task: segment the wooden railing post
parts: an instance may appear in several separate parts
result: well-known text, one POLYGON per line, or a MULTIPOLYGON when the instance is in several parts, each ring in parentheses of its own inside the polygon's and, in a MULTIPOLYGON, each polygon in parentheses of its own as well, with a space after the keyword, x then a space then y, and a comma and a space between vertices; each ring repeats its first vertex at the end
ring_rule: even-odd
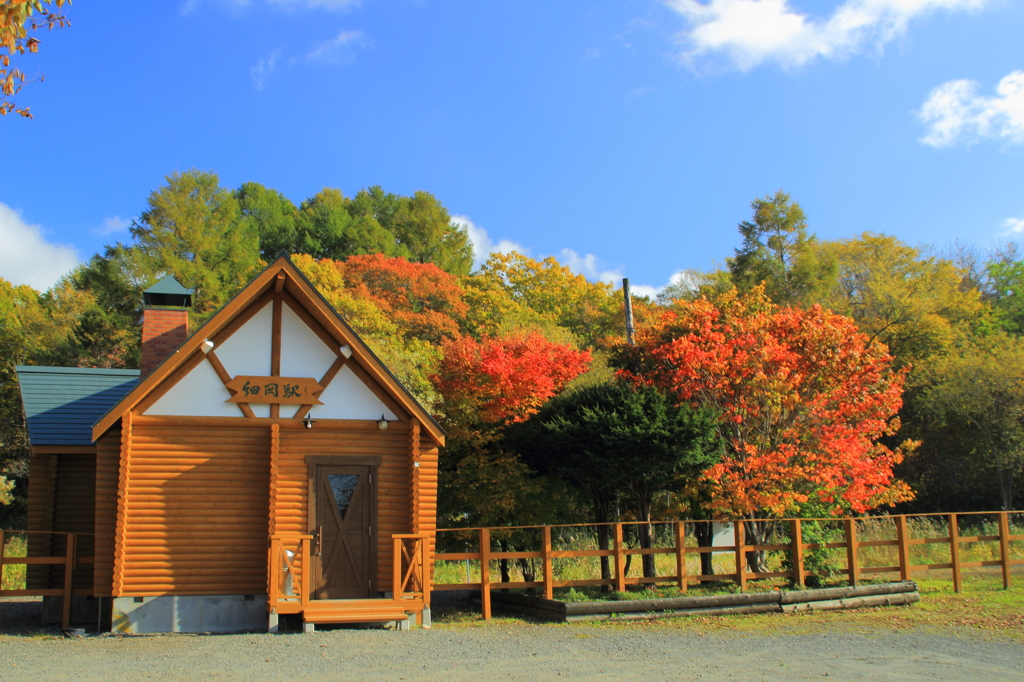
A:
POLYGON ((744 549, 745 544, 744 531, 744 524, 743 520, 738 520, 733 522, 734 528, 734 541, 736 557, 736 578, 741 593, 746 591, 746 561, 744 549))
POLYGON ((0 530, 0 590, 2 590, 4 572, 5 572, 4 564, 5 548, 5 535, 3 530, 0 530))
POLYGON ((1010 557, 1010 548, 1009 513, 1004 511, 999 514, 999 536, 1001 556, 1001 563, 1003 578, 1004 589, 1009 589, 1012 585, 1010 557))
POLYGON ((402 558, 403 540, 397 537, 393 539, 393 560, 392 583, 393 587, 392 591, 393 597, 393 601, 397 602, 401 600, 402 586, 402 558))
POLYGON ((269 569, 269 584, 268 605, 271 610, 278 606, 280 597, 281 569, 281 558, 280 539, 276 537, 271 537, 269 549, 268 563, 269 569))
POLYGON ((957 514, 950 514, 948 519, 953 579, 955 592, 960 593, 962 590, 962 582, 960 560, 960 545, 957 514))
POLYGON ((847 557, 848 561, 849 579, 850 586, 857 586, 859 582, 858 551, 856 527, 856 519, 850 518, 845 521, 846 529, 847 557))
MULTIPOLYGON (((301 604, 305 607, 309 605, 312 581, 312 571, 310 545, 311 537, 305 536, 300 539, 301 555, 300 590, 301 600, 301 604)), ((293 590, 295 580, 294 563, 292 564, 293 582, 293 590)))
POLYGON ((792 557, 793 581, 796 586, 800 587, 804 586, 803 548, 801 523, 800 519, 793 519, 791 522, 791 543, 792 547, 791 552, 792 557))
POLYGON ((420 552, 420 581, 424 604, 426 608, 430 608, 431 590, 431 586, 429 582, 430 539, 429 536, 417 541, 420 552))
POLYGON ((490 530, 486 528, 480 528, 480 545, 479 549, 480 557, 481 587, 481 595, 482 613, 485 620, 491 619, 491 600, 489 574, 490 550, 490 530))
POLYGON ((681 592, 686 592, 688 584, 687 576, 685 538, 685 521, 675 521, 675 528, 676 560, 678 585, 681 592))
POLYGON ((542 573, 544 585, 544 598, 549 599, 553 599, 553 570, 551 553, 552 549, 551 530, 550 526, 546 525, 542 529, 542 573))
POLYGON ((76 563, 76 535, 68 532, 66 540, 65 569, 64 576, 63 606, 62 619, 62 629, 68 629, 70 624, 73 584, 73 575, 76 563))
POLYGON ((625 558, 623 542, 623 533, 622 522, 614 524, 614 541, 615 563, 615 589, 619 592, 626 592, 625 571, 625 558))
POLYGON ((897 530, 899 564, 901 580, 905 581, 910 579, 910 566, 907 521, 905 515, 899 515, 895 517, 897 530))

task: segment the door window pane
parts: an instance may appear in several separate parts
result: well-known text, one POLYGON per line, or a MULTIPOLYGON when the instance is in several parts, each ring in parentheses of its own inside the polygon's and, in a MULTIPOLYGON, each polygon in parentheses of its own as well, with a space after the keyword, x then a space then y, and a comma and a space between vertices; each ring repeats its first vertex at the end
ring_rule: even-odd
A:
POLYGON ((343 520, 359 480, 359 475, 327 474, 328 480, 331 487, 340 516, 343 520))

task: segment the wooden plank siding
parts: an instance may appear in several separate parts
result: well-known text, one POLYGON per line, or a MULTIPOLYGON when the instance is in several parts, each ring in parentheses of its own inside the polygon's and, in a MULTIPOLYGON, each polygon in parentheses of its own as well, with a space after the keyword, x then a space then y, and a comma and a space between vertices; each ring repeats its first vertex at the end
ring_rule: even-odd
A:
MULTIPOLYGON (((57 455, 37 452, 33 450, 29 464, 29 475, 27 531, 52 531, 54 495, 57 455)), ((26 581, 28 589, 48 589, 51 566, 45 565, 29 565, 27 569, 26 581)), ((50 556, 52 538, 48 535, 33 533, 28 536, 28 556, 50 556)))
POLYGON ((113 585, 114 553, 118 498, 118 479, 120 460, 120 429, 116 428, 110 431, 98 441, 96 458, 95 523, 95 555, 93 587, 95 596, 108 597, 112 595, 113 585))
MULTIPOLYGON (((94 537, 95 474, 96 452, 57 454, 56 478, 54 483, 53 532, 82 533, 77 540, 77 556, 94 556, 94 537)), ((81 564, 73 573, 73 587, 92 590, 93 585, 93 570, 91 565, 81 564)), ((64 586, 65 565, 55 565, 51 567, 50 588, 64 586)), ((52 556, 65 556, 67 546, 63 536, 58 536, 52 547, 52 556)))
POLYGON ((150 420, 143 416, 134 416, 125 500, 126 516, 123 526, 123 568, 121 574, 121 595, 130 596, 229 594, 257 594, 266 591, 267 530, 270 446, 270 428, 245 424, 208 426, 191 424, 188 418, 150 420))
POLYGON ((333 429, 318 422, 312 430, 300 427, 281 428, 274 505, 276 509, 275 527, 277 533, 305 534, 312 530, 309 513, 309 472, 306 456, 381 457, 381 463, 378 469, 377 530, 377 584, 382 590, 391 584, 393 544, 390 535, 410 532, 410 476, 408 423, 390 421, 387 431, 380 431, 372 421, 362 428, 333 429))

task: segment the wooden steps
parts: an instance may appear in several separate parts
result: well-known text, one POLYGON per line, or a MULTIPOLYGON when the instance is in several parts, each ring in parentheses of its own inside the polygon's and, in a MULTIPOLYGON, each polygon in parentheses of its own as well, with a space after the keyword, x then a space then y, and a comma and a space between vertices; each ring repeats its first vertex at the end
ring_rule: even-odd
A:
POLYGON ((354 600, 319 600, 309 603, 302 611, 304 624, 313 624, 378 623, 396 621, 401 622, 409 620, 409 612, 421 612, 425 605, 420 601, 411 601, 396 602, 389 600, 356 599, 354 600))

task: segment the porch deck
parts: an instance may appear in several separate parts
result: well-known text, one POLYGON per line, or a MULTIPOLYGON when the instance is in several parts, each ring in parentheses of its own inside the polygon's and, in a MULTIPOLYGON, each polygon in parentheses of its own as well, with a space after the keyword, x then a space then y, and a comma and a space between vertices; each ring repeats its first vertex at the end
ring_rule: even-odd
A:
POLYGON ((274 624, 275 616, 283 614, 302 614, 305 632, 311 631, 316 624, 335 624, 397 622, 403 629, 411 625, 410 618, 421 625, 430 625, 424 622, 424 610, 429 609, 430 590, 427 586, 429 534, 410 534, 392 535, 395 556, 392 574, 392 597, 375 599, 311 599, 312 582, 304 568, 312 566, 311 553, 312 535, 271 535, 269 553, 268 611, 274 624))

